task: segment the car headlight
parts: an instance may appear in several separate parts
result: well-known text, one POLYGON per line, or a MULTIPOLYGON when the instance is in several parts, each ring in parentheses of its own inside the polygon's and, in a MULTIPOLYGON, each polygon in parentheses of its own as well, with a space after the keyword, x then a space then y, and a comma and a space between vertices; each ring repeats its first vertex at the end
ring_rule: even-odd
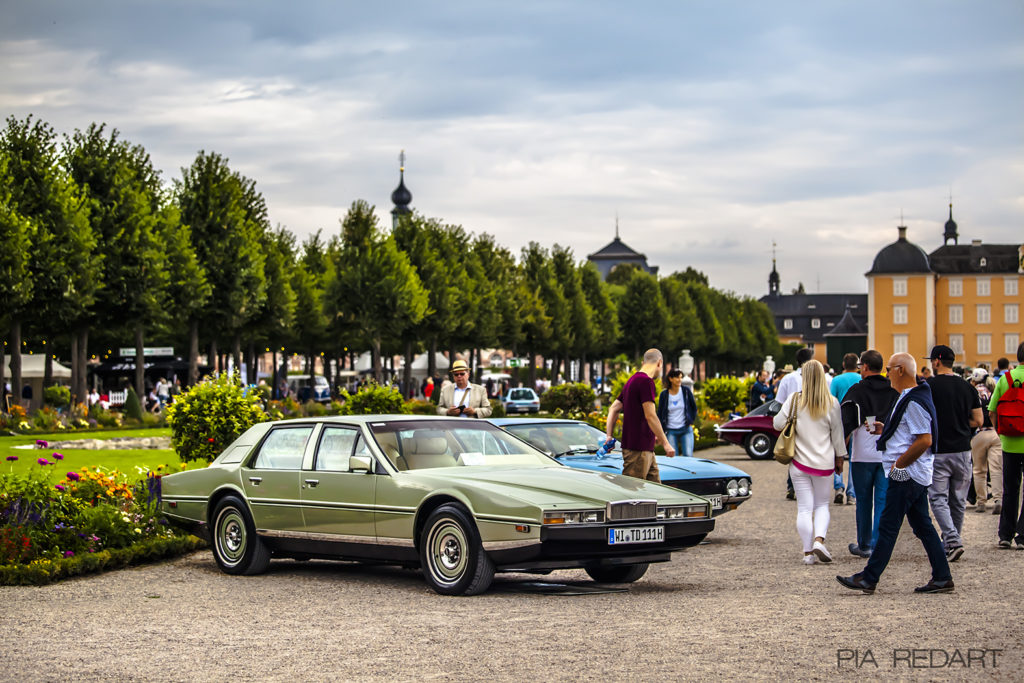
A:
POLYGON ((745 478, 741 478, 738 483, 739 491, 739 496, 746 496, 750 494, 751 482, 745 478))
POLYGON ((740 486, 736 479, 730 479, 726 485, 726 492, 728 496, 734 497, 739 495, 740 486))
POLYGON ((543 524, 575 524, 602 523, 604 520, 604 510, 583 510, 581 511, 550 511, 544 513, 543 524))
POLYGON ((700 517, 705 517, 709 514, 707 505, 689 505, 685 506, 659 507, 657 513, 658 520, 670 520, 700 517))

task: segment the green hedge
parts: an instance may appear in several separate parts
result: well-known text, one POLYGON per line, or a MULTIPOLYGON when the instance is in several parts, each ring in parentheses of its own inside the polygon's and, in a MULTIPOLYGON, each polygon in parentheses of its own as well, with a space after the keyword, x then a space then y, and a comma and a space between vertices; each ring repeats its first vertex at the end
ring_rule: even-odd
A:
POLYGON ((43 585, 73 576, 121 568, 129 566, 179 556, 208 546, 204 541, 194 536, 173 536, 175 537, 146 539, 125 548, 102 550, 96 553, 78 554, 72 557, 52 559, 38 559, 28 564, 0 565, 0 585, 43 585))

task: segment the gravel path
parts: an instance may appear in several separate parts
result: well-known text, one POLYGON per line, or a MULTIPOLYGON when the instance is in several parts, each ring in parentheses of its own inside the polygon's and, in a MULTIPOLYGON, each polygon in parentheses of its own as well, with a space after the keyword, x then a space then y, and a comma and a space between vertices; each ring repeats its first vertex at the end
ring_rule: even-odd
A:
POLYGON ((783 499, 785 468, 773 462, 751 462, 738 447, 725 446, 702 453, 743 468, 754 477, 754 498, 721 518, 708 543, 674 555, 672 563, 656 565, 627 591, 566 596, 547 593, 533 581, 558 582, 589 589, 594 586, 582 571, 562 571, 543 578, 500 574, 488 594, 470 598, 446 598, 429 591, 416 571, 325 562, 275 562, 265 576, 231 577, 219 573, 208 550, 166 563, 82 578, 40 588, 0 588, 0 680, 68 680, 212 681, 233 680, 559 680, 834 679, 843 676, 940 680, 1023 680, 1024 634, 1021 617, 1023 552, 995 549, 996 516, 968 511, 964 529, 968 552, 953 568, 957 591, 950 595, 913 595, 912 588, 928 580, 928 564, 919 542, 905 526, 892 561, 874 597, 848 591, 837 584, 833 575, 857 572, 864 562, 845 552, 855 527, 853 506, 834 506, 829 545, 837 561, 832 565, 803 566, 794 524, 796 503, 783 499))

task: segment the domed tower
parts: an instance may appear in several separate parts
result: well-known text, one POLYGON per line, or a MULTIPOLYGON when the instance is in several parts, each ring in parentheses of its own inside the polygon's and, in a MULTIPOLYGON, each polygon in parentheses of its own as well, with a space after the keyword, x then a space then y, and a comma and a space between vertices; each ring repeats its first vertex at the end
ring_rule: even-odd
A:
POLYGON ((945 224, 944 233, 944 244, 948 245, 952 239, 953 244, 958 244, 958 227, 952 216, 952 202, 949 205, 949 218, 945 224))
POLYGON ((915 356, 926 355, 935 342, 935 278, 927 255, 919 246, 907 240, 907 227, 900 225, 898 229, 898 239, 878 252, 871 269, 866 275, 868 282, 868 347, 876 349, 886 358, 897 352, 908 352, 915 356))
POLYGON ((772 247, 772 269, 768 279, 769 289, 769 296, 777 297, 780 296, 780 277, 776 267, 775 244, 773 240, 772 247))
POLYGON ((400 216, 411 213, 410 204, 412 200, 411 193, 404 184, 404 163, 405 155, 403 149, 399 156, 400 164, 400 180, 399 184, 393 192, 391 197, 394 207, 391 213, 393 217, 393 229, 396 227, 400 216))

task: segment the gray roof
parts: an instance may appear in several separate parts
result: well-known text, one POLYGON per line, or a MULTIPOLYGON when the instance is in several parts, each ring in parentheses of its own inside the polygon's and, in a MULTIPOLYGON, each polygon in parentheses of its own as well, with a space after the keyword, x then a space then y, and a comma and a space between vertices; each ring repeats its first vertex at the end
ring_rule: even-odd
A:
POLYGON ((986 244, 982 243, 966 245, 944 245, 933 251, 929 256, 931 267, 935 273, 945 274, 1017 273, 1020 266, 1020 245, 986 244))
POLYGON ((899 240, 885 247, 876 255, 871 269, 866 275, 889 273, 927 273, 931 271, 928 255, 917 245, 906 240, 906 228, 901 226, 899 240))
POLYGON ((758 300, 767 305, 773 314, 777 330, 780 336, 798 336, 806 342, 826 342, 825 336, 838 326, 848 310, 856 325, 862 330, 867 330, 867 294, 844 293, 810 294, 768 295, 762 297, 758 300), (787 319, 792 320, 792 328, 786 329, 783 322, 787 319), (821 322, 818 328, 812 327, 812 321, 815 317, 821 322))

